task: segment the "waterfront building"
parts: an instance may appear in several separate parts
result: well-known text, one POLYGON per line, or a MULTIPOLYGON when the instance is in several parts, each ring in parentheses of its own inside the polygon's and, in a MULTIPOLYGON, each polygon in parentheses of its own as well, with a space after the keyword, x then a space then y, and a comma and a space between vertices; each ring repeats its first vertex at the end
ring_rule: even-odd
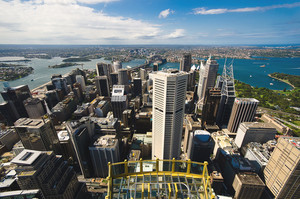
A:
POLYGON ((56 155, 57 154, 61 154, 61 151, 58 138, 53 124, 50 119, 35 119, 25 118, 21 118, 15 122, 15 128, 26 150, 27 149, 43 151, 54 151, 56 155))
POLYGON ((253 98, 236 98, 232 109, 231 114, 228 125, 228 130, 233 133, 236 133, 240 124, 243 122, 252 122, 254 118, 259 101, 253 98))
POLYGON ((299 176, 300 170, 300 137, 280 137, 267 165, 264 170, 264 174, 265 180, 266 185, 274 195, 276 199, 287 198, 285 199, 300 198, 300 180, 299 176))
POLYGON ((24 149, 19 155, 14 158, 11 162, 17 165, 17 170, 19 170, 18 178, 17 182, 22 190, 40 189, 45 198, 59 198, 72 199, 78 197, 83 197, 86 191, 85 184, 83 183, 79 183, 75 172, 72 167, 68 166, 67 162, 63 160, 61 156, 55 156, 54 152, 48 151, 42 151, 30 150, 24 149))
POLYGON ((17 111, 19 115, 19 117, 28 117, 28 115, 24 106, 23 101, 31 97, 31 94, 28 85, 19 85, 21 86, 13 87, 6 87, 4 91, 1 91, 2 98, 6 101, 9 102, 9 101, 13 103, 9 105, 13 105, 17 111))
POLYGON ((187 73, 183 72, 179 72, 176 70, 168 70, 164 71, 159 71, 150 75, 153 80, 153 122, 152 127, 153 135, 152 158, 154 159, 158 158, 162 159, 166 159, 179 158, 180 153, 182 132, 185 100, 186 95, 187 79, 187 73))
POLYGON ((109 83, 107 76, 96 76, 95 78, 95 82, 98 94, 101 96, 108 96, 109 98, 110 94, 109 83))
POLYGON ((34 119, 36 119, 40 118, 46 113, 44 107, 42 103, 44 102, 37 98, 29 98, 23 102, 29 118, 34 119))
POLYGON ((94 176, 96 177, 100 177, 104 178, 108 176, 108 163, 115 163, 120 161, 120 159, 119 144, 118 139, 115 138, 115 135, 107 135, 103 136, 99 135, 95 137, 94 141, 90 147, 89 146, 89 151, 91 158, 94 170, 94 176))
POLYGON ((246 145, 251 142, 265 143, 266 142, 270 140, 274 139, 277 132, 275 128, 272 128, 271 124, 266 123, 250 122, 244 122, 239 125, 235 139, 235 144, 240 148, 246 145))
POLYGON ((10 126, 13 126, 15 121, 19 118, 20 118, 19 114, 14 105, 12 101, 8 101, 0 104, 0 114, 3 118, 3 122, 10 126))
POLYGON ((183 57, 180 61, 180 71, 182 71, 189 72, 191 67, 192 62, 192 58, 190 53, 186 53, 182 55, 184 56, 183 57))
POLYGON ((62 90, 64 95, 67 95, 68 93, 67 82, 66 78, 53 78, 52 81, 52 83, 56 89, 61 90, 62 90))

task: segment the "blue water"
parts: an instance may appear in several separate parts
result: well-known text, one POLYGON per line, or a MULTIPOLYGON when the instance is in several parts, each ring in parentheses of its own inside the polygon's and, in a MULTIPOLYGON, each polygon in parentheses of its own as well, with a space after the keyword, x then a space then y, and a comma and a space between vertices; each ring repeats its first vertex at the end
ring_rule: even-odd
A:
MULTIPOLYGON (((238 59, 234 60, 234 78, 253 86, 264 87, 275 90, 292 89, 292 87, 282 82, 273 79, 267 76, 267 74, 275 72, 279 72, 284 73, 295 75, 300 75, 300 58, 270 58, 267 60, 252 60, 238 59), (260 67, 262 65, 267 65, 264 68, 260 67), (271 82, 274 85, 270 85, 271 82)), ((24 84, 28 85, 31 90, 49 81, 52 74, 65 74, 69 72, 73 69, 78 67, 81 68, 81 66, 77 66, 62 68, 48 68, 49 65, 53 65, 62 63, 63 58, 56 57, 51 59, 33 59, 29 62, 25 63, 19 61, 20 64, 24 64, 34 68, 34 73, 30 75, 20 79, 12 81, 9 81, 10 86, 16 86, 24 84)), ((84 64, 83 69, 95 69, 96 63, 101 62, 110 63, 110 60, 105 60, 102 58, 100 59, 94 59, 89 62, 77 62, 84 64)), ((145 60, 143 59, 138 59, 122 63, 124 69, 128 66, 133 67, 144 64, 145 60)), ((160 66, 160 70, 164 68, 179 68, 179 63, 166 63, 160 66)), ((219 73, 221 74, 223 69, 224 59, 218 59, 219 67, 219 73)), ((0 90, 2 90, 4 86, 0 85, 0 90)), ((18 63, 18 62, 13 62, 14 64, 18 63)), ((0 101, 2 101, 1 97, 0 101)))
MULTIPOLYGON (((251 85, 252 86, 263 87, 268 88, 274 90, 292 89, 292 87, 287 84, 269 77, 268 74, 275 72, 285 73, 293 75, 300 75, 300 58, 268 58, 268 60, 257 60, 239 59, 235 59, 233 66, 234 74, 234 78, 241 81, 251 85), (263 65, 266 67, 259 67, 263 65), (274 85, 270 85, 271 82, 274 85)), ((179 69, 179 63, 166 63, 160 66, 160 70, 166 68, 174 68, 179 69)), ((220 59, 216 61, 219 63, 219 68, 218 73, 222 74, 225 59, 220 59)), ((232 62, 228 58, 227 63, 232 62)))

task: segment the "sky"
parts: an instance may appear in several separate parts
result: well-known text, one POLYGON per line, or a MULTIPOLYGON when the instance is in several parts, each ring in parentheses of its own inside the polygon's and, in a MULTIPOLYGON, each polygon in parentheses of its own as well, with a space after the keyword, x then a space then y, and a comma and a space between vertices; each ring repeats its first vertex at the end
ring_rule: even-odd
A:
POLYGON ((107 45, 112 44, 116 45, 129 44, 161 44, 226 45, 247 44, 251 45, 260 44, 300 44, 300 1, 285 0, 180 0, 55 0, 0 0, 0 44, 70 44, 107 45))

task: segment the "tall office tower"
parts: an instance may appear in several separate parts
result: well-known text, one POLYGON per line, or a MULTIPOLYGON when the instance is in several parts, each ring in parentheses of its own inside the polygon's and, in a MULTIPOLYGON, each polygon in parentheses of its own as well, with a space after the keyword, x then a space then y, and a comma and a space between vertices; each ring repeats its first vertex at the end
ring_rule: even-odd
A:
POLYGON ((53 80, 52 78, 52 83, 56 89, 61 90, 63 91, 64 95, 67 95, 68 94, 67 81, 65 78, 54 78, 53 80))
POLYGON ((115 61, 114 60, 113 65, 114 72, 118 72, 119 69, 122 69, 122 62, 120 61, 115 61))
POLYGON ((12 126, 13 126, 15 121, 19 118, 20 118, 19 114, 16 109, 12 102, 13 101, 6 101, 8 102, 4 102, 0 104, 0 116, 1 114, 4 118, 7 124, 7 125, 12 126))
POLYGON ((84 124, 81 124, 75 121, 76 122, 67 122, 66 124, 66 128, 68 132, 72 142, 75 152, 80 168, 82 174, 85 178, 89 178, 93 176, 93 172, 92 163, 89 153, 89 149, 88 148, 90 144, 91 140, 91 137, 93 137, 93 133, 92 125, 90 125, 90 121, 84 124))
POLYGON ((285 198, 288 199, 300 198, 300 179, 299 175, 300 171, 300 137, 280 137, 276 146, 274 150, 264 171, 265 182, 267 186, 277 199, 285 198))
POLYGON ((194 91, 195 83, 195 81, 196 71, 194 70, 190 71, 188 73, 188 79, 187 90, 190 91, 194 91))
POLYGON ((159 65, 156 61, 154 64, 153 62, 153 71, 158 71, 159 69, 159 65))
POLYGON ((233 65, 232 63, 227 66, 225 62, 222 75, 218 80, 217 85, 220 86, 221 92, 221 98, 219 108, 218 110, 216 122, 219 127, 226 127, 228 124, 233 105, 234 104, 235 96, 234 80, 233 71, 233 65))
POLYGON ((59 97, 57 91, 55 90, 50 90, 48 91, 47 91, 45 95, 46 95, 46 101, 50 109, 54 107, 59 101, 59 97))
POLYGON ((187 73, 183 72, 179 72, 176 70, 168 70, 164 71, 159 71, 159 72, 150 74, 151 79, 153 79, 153 114, 152 133, 153 131, 152 140, 152 158, 166 159, 179 158, 180 153, 182 133, 185 102, 186 91, 187 83, 187 73))
POLYGON ((203 93, 204 89, 203 89, 205 86, 206 79, 207 77, 205 75, 205 70, 206 68, 204 64, 203 66, 203 62, 201 62, 199 72, 199 77, 198 88, 197 92, 198 98, 199 101, 203 99, 204 94, 203 93))
POLYGON ((134 97, 139 96, 143 95, 142 94, 142 82, 140 78, 134 78, 133 83, 133 93, 134 97))
POLYGON ((40 118, 46 113, 42 103, 44 102, 37 98, 29 98, 23 102, 28 115, 30 119, 36 119, 40 118))
POLYGON ((204 99, 207 89, 209 89, 214 88, 217 75, 217 73, 219 65, 216 61, 217 60, 212 60, 210 56, 206 62, 205 66, 202 65, 202 61, 201 63, 200 72, 201 77, 199 77, 198 94, 199 99, 198 106, 200 110, 202 110, 204 103, 204 99))
POLYGON ((146 69, 140 68, 140 72, 139 70, 140 74, 140 78, 144 81, 145 80, 147 80, 147 70, 146 69))
POLYGON ((33 150, 29 150, 25 149, 10 162, 16 164, 19 171, 17 183, 22 190, 40 189, 45 197, 46 198, 59 198, 70 199, 84 197, 86 190, 85 183, 79 183, 75 172, 72 167, 68 166, 67 162, 63 160, 62 156, 56 156, 53 152, 49 151, 45 152, 33 150))
POLYGON ((180 62, 180 70, 183 71, 189 72, 191 67, 192 62, 192 58, 190 53, 185 53, 183 56, 182 60, 180 62))
POLYGON ((108 83, 110 83, 110 87, 114 87, 113 86, 118 84, 118 73, 114 72, 116 73, 111 73, 110 76, 110 80, 112 80, 108 83))
POLYGON ((86 86, 84 77, 81 75, 76 75, 76 82, 80 83, 82 90, 85 90, 85 86, 86 86))
POLYGON ((265 185, 258 175, 256 173, 246 172, 242 172, 237 174, 236 173, 233 184, 233 188, 235 189, 235 193, 234 198, 237 199, 251 199, 258 198, 256 199, 262 198, 261 196, 265 189, 265 185))
POLYGON ((61 151, 58 138, 54 126, 51 121, 52 120, 46 119, 37 119, 21 118, 15 122, 15 128, 26 150, 27 149, 43 151, 54 151, 56 155, 57 154, 61 154, 61 151))
POLYGON ((255 113, 258 106, 259 101, 253 98, 236 98, 233 106, 230 118, 228 125, 228 130, 231 132, 236 133, 240 124, 243 122, 252 122, 254 118, 255 113))
POLYGON ((95 82, 97 90, 97 93, 101 96, 108 96, 108 97, 110 96, 110 92, 108 79, 107 76, 96 76, 95 78, 95 82))
POLYGON ((204 130, 196 130, 195 132, 191 132, 190 135, 187 152, 187 157, 193 161, 202 162, 211 160, 210 159, 210 157, 213 151, 214 143, 211 138, 210 133, 204 130))
POLYGON ((74 69, 70 72, 68 76, 72 77, 71 78, 71 83, 69 83, 70 85, 74 84, 77 80, 76 81, 76 76, 79 75, 83 77, 84 78, 84 82, 85 82, 87 81, 86 74, 84 71, 78 68, 74 69))
POLYGON ((89 150, 94 170, 95 176, 96 177, 100 177, 104 178, 108 176, 108 162, 113 163, 119 162, 120 160, 119 144, 118 139, 115 138, 115 135, 107 135, 103 136, 99 135, 101 136, 97 136, 93 144, 89 148, 89 150))
POLYGON ((97 76, 102 76, 106 75, 108 78, 110 75, 111 66, 110 64, 102 63, 98 63, 97 62, 96 67, 97 76))
POLYGON ((128 85, 129 82, 128 77, 127 69, 120 69, 118 72, 118 84, 121 85, 128 85))
POLYGON ((202 112, 202 116, 201 123, 202 129, 204 126, 211 125, 209 126, 217 124, 216 123, 216 121, 217 113, 221 97, 221 90, 216 88, 214 88, 207 90, 206 93, 204 100, 204 104, 202 112))
POLYGON ((122 115, 124 110, 128 108, 128 102, 127 95, 115 95, 111 97, 111 101, 113 112, 114 118, 118 118, 120 120, 122 119, 122 115))
POLYGON ((84 97, 82 87, 80 83, 77 82, 73 84, 73 89, 74 95, 78 98, 80 102, 83 101, 84 97))
POLYGON ((239 125, 235 139, 235 144, 240 148, 246 145, 251 142, 265 143, 270 140, 274 139, 277 132, 275 128, 273 128, 271 124, 267 123, 249 122, 244 122, 239 125))
POLYGON ((4 100, 7 101, 11 101, 19 114, 20 117, 28 117, 28 115, 24 106, 23 101, 32 96, 31 95, 31 94, 28 85, 22 85, 15 87, 11 87, 5 88, 5 90, 0 92, 4 100))

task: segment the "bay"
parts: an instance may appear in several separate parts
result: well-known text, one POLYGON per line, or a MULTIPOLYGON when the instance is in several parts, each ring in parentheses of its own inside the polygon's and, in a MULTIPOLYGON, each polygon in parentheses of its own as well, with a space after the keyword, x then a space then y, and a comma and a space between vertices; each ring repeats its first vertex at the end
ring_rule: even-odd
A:
MULTIPOLYGON (((292 89, 292 87, 287 84, 271 78, 267 76, 269 73, 278 72, 290 74, 295 75, 300 75, 300 58, 267 58, 267 60, 259 60, 237 59, 234 60, 234 78, 246 83, 252 85, 250 86, 264 87, 275 90, 292 89), (266 67, 259 67, 263 65, 266 67), (274 85, 270 85, 271 82, 274 85)), ((49 82, 52 74, 65 74, 76 68, 81 68, 81 66, 75 66, 63 68, 48 68, 49 65, 61 64, 64 58, 59 57, 55 57, 51 59, 40 59, 36 58, 31 60, 30 62, 20 62, 16 61, 10 63, 15 64, 23 64, 34 68, 34 73, 20 79, 12 81, 8 81, 11 87, 27 84, 31 90, 47 82, 49 82)), ((102 59, 93 59, 89 62, 76 62, 82 64, 84 69, 96 69, 96 63, 102 62, 109 63, 112 61, 102 59)), ((136 59, 129 62, 122 63, 124 69, 128 67, 126 66, 134 67, 145 63, 145 59, 136 59)), ((159 70, 166 68, 174 68, 179 69, 179 63, 170 63, 168 62, 160 66, 159 70)), ((225 59, 218 59, 219 67, 218 73, 222 74, 223 67, 225 59)), ((3 90, 3 85, 0 85, 0 89, 3 90)), ((227 63, 231 62, 228 58, 227 63)), ((0 101, 3 101, 1 96, 0 101)))

